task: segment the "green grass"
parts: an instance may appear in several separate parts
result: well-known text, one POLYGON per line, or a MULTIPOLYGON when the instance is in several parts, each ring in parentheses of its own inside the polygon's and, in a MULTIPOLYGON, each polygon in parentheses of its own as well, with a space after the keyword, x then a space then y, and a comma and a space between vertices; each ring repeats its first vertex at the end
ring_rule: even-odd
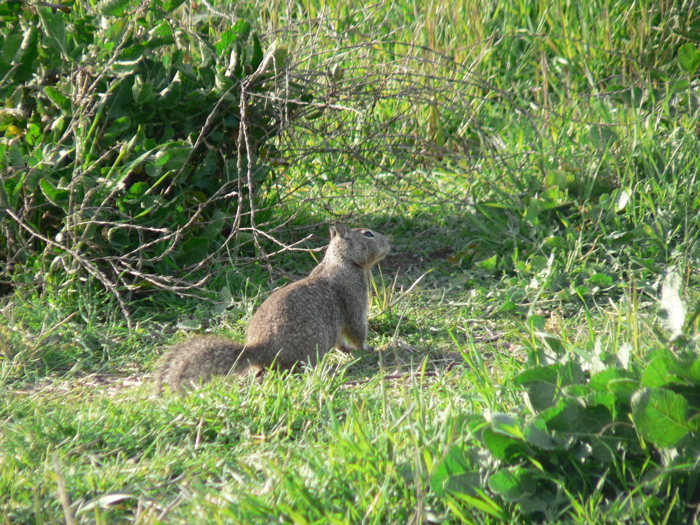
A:
MULTIPOLYGON (((284 161, 264 188, 256 223, 287 244, 314 235, 299 248, 259 262, 225 250, 205 268, 211 279, 187 294, 144 288, 117 296, 90 276, 53 262, 26 260, 26 270, 12 273, 12 290, 0 302, 0 512, 5 523, 526 523, 693 523, 700 504, 698 309, 700 186, 698 179, 697 13, 691 2, 479 2, 383 2, 365 5, 337 0, 331 3, 238 3, 235 12, 294 54, 293 78, 313 86, 315 119, 299 120, 271 143, 284 161), (312 269, 326 240, 328 223, 338 218, 391 235, 394 249, 375 277, 369 325, 375 353, 331 354, 316 368, 299 375, 267 374, 262 381, 220 379, 185 397, 154 397, 150 373, 163 347, 194 332, 215 332, 241 339, 249 316, 272 289, 312 269), (660 290, 669 271, 680 276, 680 296, 687 309, 680 337, 671 338, 659 310, 660 290), (678 441, 653 433, 657 426, 677 431, 678 441)), ((179 25, 218 37, 231 21, 199 5, 176 12, 179 25)), ((259 237, 259 248, 274 254, 281 246, 259 237)), ((14 131, 7 129, 0 145, 11 147, 14 131)), ((680 316, 677 304, 664 315, 680 316)))
MULTIPOLYGON (((259 519, 295 512, 294 508, 310 517, 336 514, 354 522, 374 504, 376 522, 383 522, 395 509, 396 498, 410 497, 411 484, 402 477, 401 470, 408 471, 426 431, 438 441, 449 440, 450 414, 474 404, 467 400, 436 400, 465 382, 454 374, 425 382, 407 376, 401 389, 378 378, 345 387, 347 378, 342 374, 321 368, 302 377, 270 377, 262 384, 223 385, 184 399, 148 400, 148 389, 137 387, 113 395, 89 396, 89 389, 75 386, 68 392, 48 389, 4 399, 3 416, 11 412, 13 424, 6 426, 2 445, 15 451, 12 457, 4 457, 4 472, 26 472, 27 480, 11 476, 2 481, 11 520, 30 519, 37 503, 43 511, 35 519, 46 519, 60 511, 53 493, 55 470, 53 455, 65 466, 62 473, 72 494, 83 494, 78 508, 108 493, 127 493, 134 496, 125 509, 104 513, 104 521, 136 512, 136 503, 165 506, 181 493, 195 498, 173 508, 170 518, 191 516, 194 508, 203 506, 221 516, 236 515, 241 519, 255 508, 259 519), (380 492, 369 491, 357 502, 353 486, 383 486, 380 492), (312 482, 314 495, 309 495, 305 482, 312 482), (334 500, 333 508, 323 508, 327 499, 334 500), (309 498, 317 501, 315 507, 307 508, 309 498), (209 496, 223 501, 207 502, 209 496)), ((152 520, 159 511, 151 508, 143 519, 152 520)), ((97 520, 98 507, 87 515, 97 520)), ((430 445, 439 450, 440 442, 430 445)))

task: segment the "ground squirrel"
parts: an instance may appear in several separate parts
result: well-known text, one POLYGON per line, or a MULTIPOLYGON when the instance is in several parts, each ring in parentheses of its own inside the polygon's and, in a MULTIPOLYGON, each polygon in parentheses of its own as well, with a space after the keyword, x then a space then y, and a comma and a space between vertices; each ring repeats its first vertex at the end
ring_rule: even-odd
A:
POLYGON ((276 290, 261 305, 249 323, 245 345, 224 338, 212 336, 194 337, 173 347, 159 362, 156 375, 157 387, 160 392, 165 384, 173 391, 180 391, 183 387, 208 380, 213 375, 242 375, 273 366, 280 369, 288 369, 300 364, 313 365, 334 346, 347 351, 349 346, 359 349, 372 350, 366 345, 369 283, 369 269, 385 257, 390 247, 389 238, 368 228, 350 229, 337 222, 331 230, 331 240, 322 262, 305 278, 276 290))

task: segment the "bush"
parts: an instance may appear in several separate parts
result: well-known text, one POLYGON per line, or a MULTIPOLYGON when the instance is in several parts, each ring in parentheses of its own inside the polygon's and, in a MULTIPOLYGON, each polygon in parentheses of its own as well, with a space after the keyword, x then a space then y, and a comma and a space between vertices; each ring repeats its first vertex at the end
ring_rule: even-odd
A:
POLYGON ((94 12, 79 5, 54 9, 7 1, 0 6, 0 18, 5 28, 0 39, 0 94, 4 108, 0 115, 0 215, 3 219, 0 234, 1 273, 7 278, 29 268, 54 283, 65 270, 70 277, 91 275, 109 290, 139 289, 153 285, 179 291, 190 286, 185 279, 202 261, 223 248, 232 249, 241 227, 255 225, 254 211, 272 174, 260 157, 271 156, 269 143, 293 116, 295 106, 287 100, 309 100, 298 85, 280 81, 285 77, 286 49, 272 45, 266 51, 248 22, 223 16, 197 15, 190 24, 181 23, 177 9, 183 0, 158 0, 142 3, 122 0, 102 2, 94 12))
POLYGON ((659 332, 660 345, 649 348, 639 362, 631 356, 633 345, 626 340, 615 353, 604 351, 598 341, 590 352, 578 348, 567 351, 563 341, 550 334, 540 334, 544 344, 530 355, 531 360, 539 363, 519 373, 513 382, 525 401, 521 411, 509 414, 490 412, 465 418, 469 444, 454 446, 435 471, 431 481, 437 495, 445 497, 452 510, 490 505, 491 514, 506 519, 508 507, 531 519, 553 521, 568 516, 586 515, 592 504, 622 522, 634 522, 643 517, 652 522, 668 520, 679 524, 696 520, 700 494, 700 443, 697 438, 700 428, 700 356, 696 326, 700 312, 699 304, 687 321, 679 294, 680 278, 671 272, 664 281, 660 309, 671 334, 668 338, 659 332))

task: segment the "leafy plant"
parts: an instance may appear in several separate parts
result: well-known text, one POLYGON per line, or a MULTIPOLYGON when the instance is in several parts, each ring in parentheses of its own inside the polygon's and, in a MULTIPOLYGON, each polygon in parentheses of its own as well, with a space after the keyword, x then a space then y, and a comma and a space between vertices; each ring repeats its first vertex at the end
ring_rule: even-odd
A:
MULTIPOLYGON (((433 474, 432 482, 438 494, 447 498, 456 508, 482 494, 482 504, 487 493, 514 507, 525 516, 552 520, 572 511, 572 507, 592 498, 624 521, 639 516, 660 517, 664 515, 683 521, 700 501, 700 358, 697 347, 685 337, 682 348, 672 346, 651 349, 638 364, 630 357, 631 345, 623 343, 616 354, 607 354, 598 347, 590 354, 580 351, 561 354, 557 362, 535 365, 517 374, 512 384, 522 392, 525 405, 519 413, 507 414, 487 411, 482 419, 470 419, 468 427, 475 439, 453 449, 433 474), (475 461, 474 442, 483 450, 479 460, 475 461), (641 492, 647 497, 642 504, 641 492)), ((554 341, 548 347, 563 349, 563 343, 554 341)))
POLYGON ((188 282, 167 277, 185 278, 203 259, 231 244, 241 228, 255 226, 254 214, 273 175, 262 157, 271 156, 270 140, 279 134, 295 107, 286 100, 309 100, 299 85, 280 82, 286 67, 287 49, 274 43, 266 50, 249 22, 241 19, 216 20, 203 15, 192 25, 183 24, 178 10, 183 0, 162 0, 141 3, 129 0, 102 2, 94 10, 75 3, 74 7, 34 7, 22 2, 4 2, 0 8, 0 17, 5 27, 0 43, 0 97, 3 101, 0 126, 0 213, 3 217, 0 241, 4 275, 21 274, 24 268, 45 273, 44 282, 61 282, 65 273, 91 276, 111 291, 159 286, 177 291, 189 288, 188 282))

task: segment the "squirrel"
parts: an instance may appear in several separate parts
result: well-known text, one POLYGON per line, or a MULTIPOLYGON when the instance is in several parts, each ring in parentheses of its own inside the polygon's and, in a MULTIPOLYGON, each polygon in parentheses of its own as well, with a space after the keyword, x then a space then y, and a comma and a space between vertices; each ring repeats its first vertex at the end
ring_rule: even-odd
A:
POLYGON ((232 375, 243 376, 249 373, 259 373, 266 368, 289 369, 302 364, 313 366, 322 356, 335 347, 347 352, 351 347, 368 351, 373 349, 366 344, 370 268, 383 259, 390 249, 390 238, 370 229, 360 228, 352 229, 336 222, 330 231, 331 239, 324 257, 307 277, 277 289, 263 303, 251 319, 247 329, 245 345, 216 335, 195 337, 173 346, 161 359, 156 370, 156 387, 159 393, 166 384, 172 392, 181 392, 185 386, 191 386, 208 380, 214 375, 232 375))

